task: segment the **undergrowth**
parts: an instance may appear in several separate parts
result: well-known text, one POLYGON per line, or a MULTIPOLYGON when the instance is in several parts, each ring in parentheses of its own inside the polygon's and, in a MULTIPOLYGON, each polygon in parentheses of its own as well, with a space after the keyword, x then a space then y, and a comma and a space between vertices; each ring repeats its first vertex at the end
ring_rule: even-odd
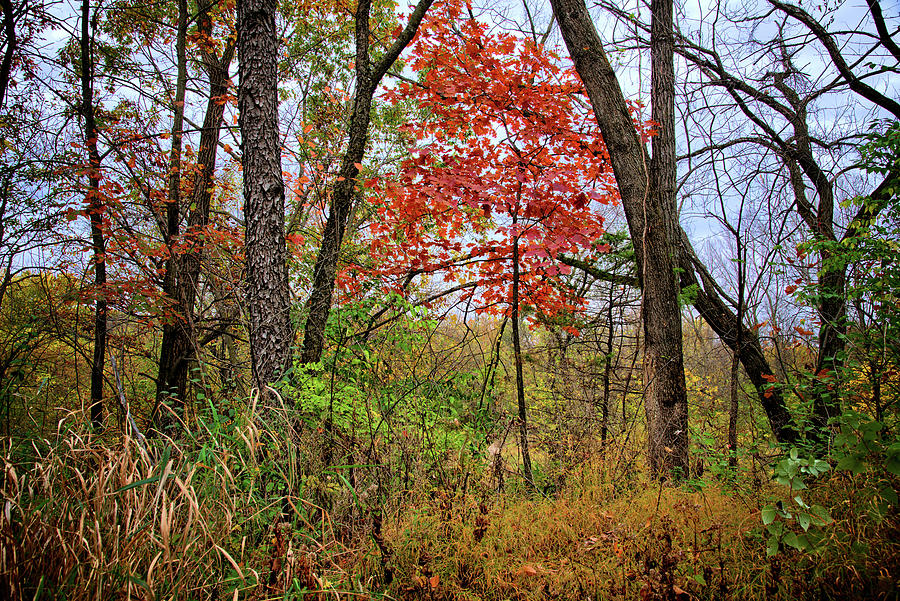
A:
POLYGON ((565 475, 564 484, 551 495, 529 492, 509 468, 501 492, 494 465, 443 453, 439 478, 429 477, 426 465, 413 480, 395 467, 410 457, 394 448, 354 454, 352 446, 367 446, 310 426, 282 407, 218 410, 211 408, 199 419, 195 434, 174 440, 161 436, 142 444, 125 434, 92 434, 77 414, 61 422, 54 439, 29 442, 30 455, 10 442, 3 458, 0 569, 0 599, 395 599, 460 600, 615 599, 897 599, 894 585, 900 573, 900 523, 895 506, 886 506, 871 495, 871 475, 837 471, 820 476, 804 493, 809 502, 830 507, 832 523, 810 528, 817 545, 806 552, 784 545, 770 557, 760 510, 768 503, 789 502, 791 491, 774 482, 753 490, 736 480, 700 479, 680 488, 651 481, 640 469, 620 470, 621 449, 599 453, 565 475), (327 447, 335 459, 328 465, 320 458, 327 447))

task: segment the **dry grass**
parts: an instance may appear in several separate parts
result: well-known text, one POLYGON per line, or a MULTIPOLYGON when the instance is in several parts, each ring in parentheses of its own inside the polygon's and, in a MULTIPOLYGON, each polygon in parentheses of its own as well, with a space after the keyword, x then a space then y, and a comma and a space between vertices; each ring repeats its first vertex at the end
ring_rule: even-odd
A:
MULTIPOLYGON (((15 600, 56 598, 77 599, 248 599, 282 598, 289 590, 324 590, 334 599, 348 575, 333 556, 356 555, 335 540, 328 513, 297 494, 303 483, 298 470, 298 454, 283 430, 260 428, 254 418, 244 418, 237 424, 224 418, 205 423, 199 436, 177 442, 157 438, 146 451, 129 438, 97 437, 81 427, 60 429, 55 440, 31 443, 34 457, 25 463, 13 458, 22 454, 10 444, 3 458, 0 566, 0 598, 15 600), (291 525, 282 520, 284 507, 296 518, 291 525)), ((66 422, 84 423, 82 416, 74 416, 66 422)), ((268 419, 276 421, 274 412, 267 412, 268 419)))
POLYGON ((633 461, 625 471, 618 459, 593 459, 565 474, 564 484, 553 497, 516 490, 516 476, 508 474, 505 493, 498 494, 489 469, 472 462, 444 462, 440 479, 420 477, 411 490, 401 490, 399 471, 375 486, 372 475, 361 468, 348 480, 321 465, 321 431, 295 428, 287 412, 266 407, 262 421, 252 406, 246 416, 206 418, 195 436, 176 442, 157 438, 146 452, 128 437, 96 436, 79 427, 61 428, 53 442, 32 443, 32 458, 21 460, 21 450, 8 446, 3 458, 0 523, 0 598, 13 600, 54 599, 359 599, 368 598, 441 600, 634 599, 697 599, 894 598, 900 543, 896 508, 876 515, 867 477, 838 474, 816 484, 808 499, 832 507, 835 524, 821 530, 823 544, 814 554, 786 550, 773 559, 766 558, 759 513, 760 503, 785 492, 772 485, 743 497, 735 486, 708 480, 697 491, 651 483, 633 461))
POLYGON ((757 510, 711 486, 695 493, 641 481, 623 489, 591 475, 602 474, 602 468, 593 463, 584 468, 585 477, 571 479, 573 483, 558 498, 509 496, 478 502, 473 499, 440 494, 417 511, 402 516, 391 536, 396 540, 398 569, 408 577, 395 586, 396 595, 407 598, 532 599, 559 599, 666 598, 680 593, 704 599, 711 588, 730 594, 736 583, 746 578, 741 566, 758 563, 758 551, 743 544, 744 535, 757 525, 757 510))

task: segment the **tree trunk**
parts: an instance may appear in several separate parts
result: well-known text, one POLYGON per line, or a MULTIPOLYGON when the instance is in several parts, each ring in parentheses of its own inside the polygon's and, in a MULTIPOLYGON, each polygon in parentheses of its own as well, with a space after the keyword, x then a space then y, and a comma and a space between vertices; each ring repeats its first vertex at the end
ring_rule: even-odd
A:
POLYGON ((737 424, 739 404, 739 370, 740 366, 739 357, 739 353, 733 351, 730 375, 730 391, 728 441, 729 467, 737 467, 737 424))
POLYGON ((649 457, 652 471, 659 476, 685 476, 688 468, 687 410, 681 346, 681 319, 675 270, 677 254, 677 213, 674 200, 674 86, 672 8, 671 1, 653 0, 652 60, 653 68, 653 114, 661 131, 654 141, 654 160, 648 176, 646 152, 641 144, 614 72, 607 58, 583 0, 551 0, 553 10, 578 73, 584 83, 608 150, 634 245, 639 277, 643 292, 645 402, 651 416, 649 457))
POLYGON ((237 6, 237 34, 240 78, 239 116, 244 184, 245 246, 250 348, 254 383, 262 391, 283 376, 290 366, 292 336, 284 228, 285 212, 284 204, 285 192, 281 166, 281 144, 278 121, 278 79, 277 66, 279 47, 276 26, 277 0, 239 0, 237 6))
POLYGON ((103 388, 107 335, 107 318, 105 244, 103 225, 103 216, 104 204, 100 188, 101 174, 101 159, 98 148, 98 133, 95 119, 93 89, 93 60, 90 11, 90 0, 83 0, 82 4, 80 49, 81 57, 81 111, 84 122, 84 133, 89 156, 88 178, 89 182, 86 203, 90 222, 94 269, 95 307, 93 360, 91 368, 91 389, 90 414, 92 425, 96 428, 101 428, 103 424, 103 388))
POLYGON ((185 399, 183 390, 179 390, 177 383, 171 381, 171 372, 184 351, 173 344, 173 332, 184 328, 185 311, 175 293, 176 283, 181 261, 174 246, 178 238, 181 212, 181 159, 187 72, 186 46, 188 11, 186 0, 179 0, 176 45, 177 69, 176 90, 174 99, 168 186, 168 197, 166 207, 165 229, 162 233, 168 252, 163 283, 163 292, 172 304, 173 321, 163 326, 163 338, 160 351, 159 370, 157 381, 156 404, 153 422, 157 421, 156 416, 162 404, 168 399, 173 399, 177 407, 183 410, 185 399))
POLYGON ((15 29, 15 20, 11 0, 0 0, 0 7, 2 7, 3 17, 3 29, 6 39, 6 46, 0 67, 0 109, 3 108, 11 77, 12 64, 17 48, 17 39, 15 29))
MULTIPOLYGON (((228 43, 220 60, 209 48, 203 50, 203 65, 207 74, 209 92, 197 158, 200 170, 194 178, 187 229, 183 236, 186 247, 175 267, 173 298, 176 304, 178 322, 164 327, 157 384, 157 406, 161 400, 160 391, 180 399, 186 399, 188 372, 196 353, 196 333, 194 313, 206 232, 209 221, 218 143, 222 125, 225 105, 223 98, 227 92, 228 70, 233 57, 234 44, 228 43)), ((209 13, 212 5, 205 1, 198 6, 198 34, 211 35, 212 23, 209 13)), ((153 420, 157 426, 158 407, 153 420)))
MULTIPOLYGON (((524 389, 523 362, 521 348, 519 322, 520 318, 519 271, 519 237, 517 231, 513 236, 512 278, 512 307, 511 316, 512 334, 516 375, 516 386, 520 440, 520 448, 523 464, 523 471, 527 487, 534 488, 534 482, 529 448, 527 410, 524 389)), ((514 230, 517 222, 515 214, 512 221, 514 230)))
POLYGON ((676 273, 679 235, 678 212, 675 195, 676 165, 674 118, 674 98, 675 94, 674 63, 673 0, 653 0, 651 4, 652 19, 651 44, 652 81, 651 86, 652 119, 657 123, 657 135, 653 137, 643 240, 643 299, 642 308, 645 336, 645 357, 644 374, 646 390, 645 402, 651 406, 656 417, 655 423, 650 424, 650 452, 651 471, 656 475, 687 476, 689 467, 688 454, 688 416, 683 364, 682 335, 678 280, 676 273))
POLYGON ((349 134, 349 140, 332 194, 329 214, 323 234, 322 244, 314 267, 312 292, 307 303, 308 310, 301 359, 302 363, 314 363, 320 361, 324 346, 325 329, 331 307, 340 250, 350 216, 359 170, 357 166, 363 160, 371 117, 372 99, 380 81, 412 39, 433 0, 419 0, 404 30, 377 64, 372 65, 369 54, 369 19, 371 0, 359 0, 355 17, 356 82, 349 134))
POLYGON ((610 284, 607 312, 607 335, 605 352, 606 356, 602 381, 603 390, 602 394, 601 417, 601 446, 605 452, 608 437, 609 419, 609 409, 612 365, 614 332, 614 316, 613 295, 614 287, 610 284))
POLYGON ((757 333, 749 329, 738 321, 737 317, 717 294, 715 285, 704 269, 696 269, 700 274, 699 281, 695 269, 696 257, 685 232, 681 230, 682 247, 681 251, 682 289, 693 285, 696 290, 693 306, 704 320, 730 349, 739 356, 744 369, 757 392, 759 401, 765 412, 774 435, 779 442, 793 442, 797 440, 797 431, 792 425, 793 419, 787 407, 780 386, 775 386, 766 378, 773 375, 774 371, 764 353, 757 333))

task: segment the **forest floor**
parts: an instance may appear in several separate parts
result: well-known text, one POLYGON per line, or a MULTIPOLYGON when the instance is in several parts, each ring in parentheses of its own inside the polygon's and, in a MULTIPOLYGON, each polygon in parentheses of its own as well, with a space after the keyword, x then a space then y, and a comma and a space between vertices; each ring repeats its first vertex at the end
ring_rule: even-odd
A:
POLYGON ((378 463, 321 463, 321 429, 307 429, 295 438, 241 417, 202 421, 203 434, 180 442, 151 440, 147 449, 120 435, 94 435, 84 426, 61 431, 54 441, 31 441, 30 447, 8 445, 2 482, 3 510, 0 514, 0 599, 267 599, 537 600, 542 599, 897 599, 900 570, 900 519, 895 504, 885 504, 876 491, 885 485, 871 474, 829 470, 798 487, 787 487, 772 481, 773 467, 748 462, 736 471, 708 474, 674 485, 651 480, 641 468, 642 449, 620 449, 618 454, 590 452, 556 470, 547 455, 535 454, 546 484, 542 490, 528 489, 512 464, 497 471, 480 455, 411 456, 407 447, 385 448, 378 463))

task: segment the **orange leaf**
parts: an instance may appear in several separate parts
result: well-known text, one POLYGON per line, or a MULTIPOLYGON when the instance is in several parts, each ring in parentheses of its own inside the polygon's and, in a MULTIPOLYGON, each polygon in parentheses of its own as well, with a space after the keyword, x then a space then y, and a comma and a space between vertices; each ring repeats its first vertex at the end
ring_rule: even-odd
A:
POLYGON ((433 588, 437 588, 439 584, 439 579, 440 581, 439 575, 433 575, 428 581, 432 589, 433 588))
POLYGON ((797 290, 797 286, 793 285, 790 285, 785 288, 785 293, 790 294, 797 290))

